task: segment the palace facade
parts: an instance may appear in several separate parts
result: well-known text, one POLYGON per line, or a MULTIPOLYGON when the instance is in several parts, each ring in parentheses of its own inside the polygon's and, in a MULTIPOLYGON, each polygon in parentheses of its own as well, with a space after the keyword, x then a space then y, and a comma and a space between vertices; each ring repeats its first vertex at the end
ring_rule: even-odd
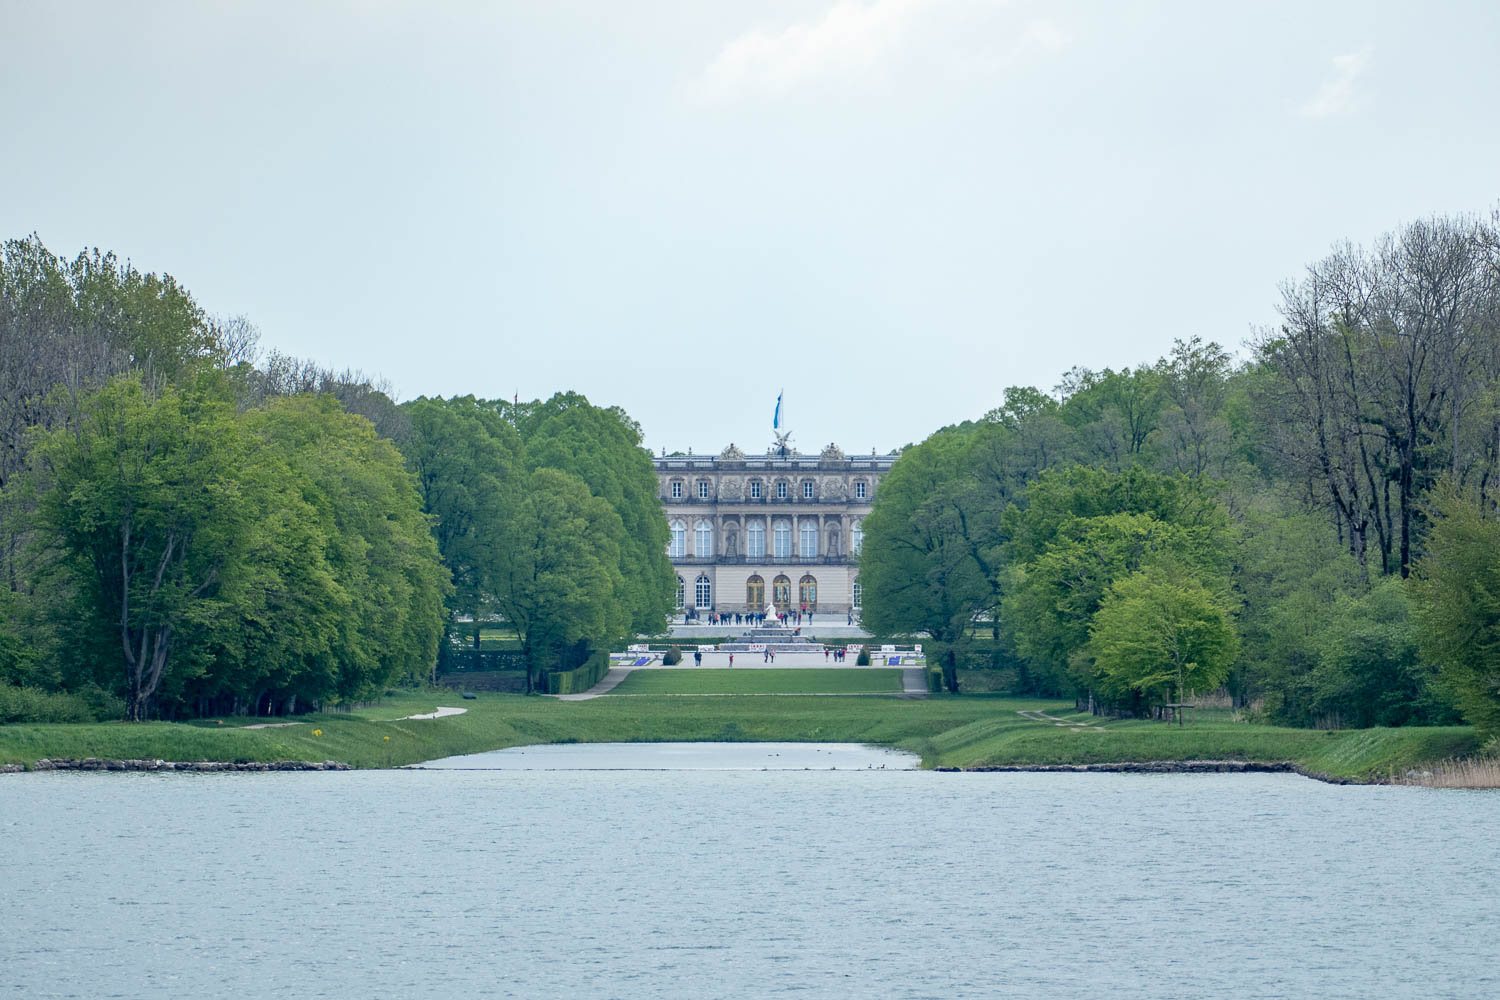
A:
POLYGON ((653 458, 670 530, 669 558, 677 574, 677 605, 700 613, 753 613, 765 610, 768 597, 780 612, 805 606, 815 611, 844 615, 861 605, 858 563, 863 518, 869 513, 880 482, 895 460, 896 455, 848 457, 832 443, 817 456, 804 456, 783 445, 764 454, 748 456, 732 444, 716 457, 671 455, 653 458))

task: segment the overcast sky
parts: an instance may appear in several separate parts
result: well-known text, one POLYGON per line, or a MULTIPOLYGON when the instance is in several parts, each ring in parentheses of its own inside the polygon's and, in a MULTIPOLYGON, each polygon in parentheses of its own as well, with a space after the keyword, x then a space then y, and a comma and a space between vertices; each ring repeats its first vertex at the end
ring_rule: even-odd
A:
POLYGON ((921 0, 452 3, 419 2, 143 3, 0 0, 0 236, 36 234, 59 254, 97 245, 180 279, 210 312, 250 317, 269 347, 389 377, 403 399, 422 394, 542 397, 569 388, 632 413, 653 449, 764 448, 776 393, 784 386, 795 445, 888 450, 997 405, 1007 384, 1055 385, 1062 370, 1149 362, 1194 333, 1238 348, 1255 327, 1275 320, 1276 286, 1345 238, 1362 242, 1428 213, 1489 212, 1500 195, 1500 3, 1474 2, 1202 3, 921 0))

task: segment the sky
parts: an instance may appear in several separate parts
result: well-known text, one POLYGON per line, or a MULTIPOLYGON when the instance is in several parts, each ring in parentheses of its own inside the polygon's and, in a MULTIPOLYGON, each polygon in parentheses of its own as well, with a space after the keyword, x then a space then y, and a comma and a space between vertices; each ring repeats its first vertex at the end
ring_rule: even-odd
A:
POLYGON ((631 413, 652 450, 764 449, 779 391, 795 447, 887 451, 1000 405, 1007 385, 1055 386, 1064 370, 1150 363, 1193 335, 1237 349, 1277 318, 1278 287, 1345 239, 1363 244, 1428 214, 1489 213, 1500 201, 1500 5, 1493 2, 1204 2, 939 0, 412 2, 100 2, 0 0, 0 238, 33 234, 63 257, 95 245, 179 279, 211 314, 249 317, 268 348, 388 378, 400 398, 456 394, 531 399, 570 389, 631 413))

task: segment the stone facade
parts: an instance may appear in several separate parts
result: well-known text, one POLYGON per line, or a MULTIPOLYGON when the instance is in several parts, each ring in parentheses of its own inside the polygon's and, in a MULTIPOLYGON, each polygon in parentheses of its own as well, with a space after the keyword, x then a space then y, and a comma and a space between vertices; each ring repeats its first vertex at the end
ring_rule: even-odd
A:
POLYGON ((857 556, 863 518, 869 513, 880 482, 895 460, 896 455, 847 456, 832 443, 814 457, 786 449, 748 456, 732 444, 717 456, 663 456, 654 459, 661 497, 671 531, 668 555, 678 575, 680 606, 700 612, 741 613, 762 611, 769 597, 779 610, 794 610, 805 604, 816 611, 844 615, 859 605, 857 556))

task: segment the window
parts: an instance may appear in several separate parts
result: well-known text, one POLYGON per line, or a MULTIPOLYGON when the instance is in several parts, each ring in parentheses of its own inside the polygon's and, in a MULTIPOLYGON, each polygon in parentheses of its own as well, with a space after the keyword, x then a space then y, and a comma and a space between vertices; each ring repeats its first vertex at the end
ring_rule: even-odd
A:
POLYGON ((850 541, 850 552, 857 555, 861 552, 863 536, 862 522, 856 521, 851 528, 850 541))
POLYGON ((776 484, 776 498, 784 500, 788 498, 788 484, 784 481, 778 481, 776 484))
POLYGON ((773 582, 773 595, 774 603, 781 607, 789 606, 791 600, 791 580, 784 575, 778 575, 773 582))
POLYGON ((695 526, 695 555, 701 559, 713 556, 713 529, 711 523, 706 520, 699 520, 695 526))
POLYGON ((748 579, 746 589, 746 599, 747 607, 753 611, 763 610, 765 606, 765 585, 762 577, 755 575, 748 579))
POLYGON ((685 583, 681 576, 677 577, 676 601, 676 605, 679 609, 684 606, 685 598, 685 583))
POLYGON ((710 483, 706 480, 700 480, 698 483, 698 497, 701 499, 708 499, 710 496, 710 483))
POLYGON ((670 493, 672 499, 681 499, 683 495, 683 483, 679 480, 675 480, 671 482, 670 493))
POLYGON ((818 555, 818 527, 816 523, 811 521, 805 521, 800 524, 799 555, 805 558, 818 555))
POLYGON ((759 521, 751 521, 746 527, 746 553, 747 557, 759 559, 765 556, 765 525, 759 521))
POLYGON ((804 499, 812 499, 814 496, 814 484, 812 480, 805 480, 803 483, 803 490, 802 494, 804 499))
POLYGON ((777 521, 773 527, 773 556, 778 559, 785 559, 791 556, 791 529, 788 521, 777 521))
POLYGON ((854 482, 854 492, 856 500, 863 500, 867 499, 867 483, 862 480, 854 482))
POLYGON ((674 520, 670 525, 670 534, 669 557, 674 558, 680 558, 686 556, 686 531, 685 524, 681 521, 674 520))
POLYGON ((712 606, 711 596, 711 586, 708 576, 702 574, 696 579, 695 590, 696 608, 708 608, 712 606))
POLYGON ((817 584, 814 577, 808 575, 803 577, 799 583, 799 603, 811 609, 815 608, 817 601, 817 584))
POLYGON ((862 606, 862 585, 857 579, 853 584, 853 606, 857 608, 862 606))
POLYGON ((762 498, 762 483, 759 479, 751 481, 749 486, 750 490, 750 497, 757 500, 762 498))

